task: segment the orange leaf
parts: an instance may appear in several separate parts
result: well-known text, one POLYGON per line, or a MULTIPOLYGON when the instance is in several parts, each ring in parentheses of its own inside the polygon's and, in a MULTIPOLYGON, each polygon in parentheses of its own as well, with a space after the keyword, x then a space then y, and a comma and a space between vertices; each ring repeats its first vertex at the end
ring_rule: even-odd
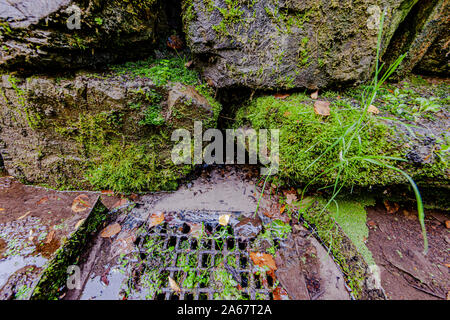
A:
POLYGON ((280 208, 280 212, 281 214, 284 213, 285 209, 286 209, 286 205, 284 205, 280 208))
POLYGON ((273 296, 274 300, 289 300, 289 297, 287 292, 284 288, 280 287, 277 287, 273 292, 273 296))
POLYGON ((128 204, 128 200, 124 198, 116 202, 113 206, 114 209, 121 207, 122 207, 128 204))
POLYGON ((250 252, 250 257, 255 265, 262 267, 268 267, 270 271, 274 271, 277 270, 277 267, 274 259, 272 255, 264 253, 260 253, 250 252))
POLYGON ((117 234, 121 231, 121 226, 117 223, 115 223, 110 225, 101 231, 100 236, 103 238, 110 238, 117 234))
POLYGON ((102 190, 101 193, 103 195, 113 196, 115 194, 114 191, 110 190, 102 190))
POLYGON ((330 103, 326 101, 316 101, 314 105, 314 110, 316 114, 323 116, 330 116, 331 112, 330 105, 330 103))
POLYGON ((291 95, 289 94, 284 94, 278 93, 273 96, 277 99, 279 99, 283 100, 289 97, 291 95))
POLYGON ((36 205, 40 205, 45 203, 50 199, 47 197, 43 197, 43 198, 39 200, 36 204, 36 205))
POLYGON ((149 218, 149 226, 150 228, 155 226, 159 225, 164 222, 165 218, 164 213, 162 212, 157 212, 152 214, 151 214, 149 218))
POLYGON ((77 212, 75 213, 83 212, 89 209, 90 208, 89 201, 89 197, 86 195, 79 195, 79 196, 75 198, 72 204, 72 208, 71 206, 72 211, 77 212))
POLYGON ((55 234, 55 230, 51 230, 49 234, 48 234, 46 239, 45 244, 49 244, 51 243, 53 239, 55 234))

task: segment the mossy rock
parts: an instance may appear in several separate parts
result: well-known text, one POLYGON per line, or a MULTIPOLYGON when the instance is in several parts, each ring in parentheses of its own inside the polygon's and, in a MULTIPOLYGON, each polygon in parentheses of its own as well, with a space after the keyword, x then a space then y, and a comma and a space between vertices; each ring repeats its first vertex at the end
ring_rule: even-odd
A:
POLYGON ((161 1, 153 0, 140 1, 136 0, 81 1, 53 0, 26 0, 19 3, 4 3, 0 12, 0 72, 17 71, 29 74, 37 72, 59 72, 63 70, 102 65, 120 60, 142 58, 152 52, 159 36, 167 33, 167 22, 161 1), (129 50, 132 45, 137 50, 129 50))
POLYGON ((100 74, 79 73, 69 78, 40 77, 20 78, 3 76, 0 100, 0 139, 3 143, 0 150, 8 172, 26 183, 46 185, 54 188, 77 189, 113 190, 123 192, 171 190, 177 188, 177 182, 193 169, 191 165, 177 166, 171 161, 171 153, 174 143, 170 140, 173 130, 183 128, 193 130, 195 121, 202 121, 204 129, 216 127, 221 106, 214 99, 208 86, 200 81, 196 73, 185 68, 185 61, 180 58, 159 60, 150 60, 111 67, 110 71, 100 74))
MULTIPOLYGON (((280 89, 303 88, 315 89, 336 86, 346 86, 363 82, 370 78, 376 59, 377 40, 381 15, 386 12, 381 49, 382 53, 389 47, 393 36, 401 23, 407 19, 414 20, 414 16, 410 17, 411 9, 417 7, 421 1, 415 0, 390 0, 381 2, 372 0, 354 1, 307 1, 273 0, 244 1, 236 0, 189 0, 183 2, 183 21, 188 44, 201 66, 204 77, 210 79, 218 88, 248 87, 254 89, 280 89)), ((405 31, 415 32, 411 37, 421 34, 434 39, 440 32, 440 28, 429 28, 425 30, 420 27, 416 30, 402 30, 398 37, 405 35, 405 31)), ((417 61, 405 61, 411 71, 417 61)), ((434 1, 426 1, 432 8, 440 6, 434 1)), ((409 44, 399 48, 403 53, 409 49, 409 44)), ((430 12, 424 10, 423 19, 427 20, 430 12)), ((448 62, 444 55, 438 57, 444 63, 448 62)), ((410 57, 414 57, 418 50, 413 50, 410 57)), ((442 15, 443 22, 446 16, 442 15)))
MULTIPOLYGON (((448 153, 445 149, 448 140, 445 123, 448 112, 448 104, 445 99, 441 101, 440 111, 431 115, 427 121, 419 125, 383 110, 382 99, 378 105, 383 113, 378 115, 368 113, 362 121, 364 127, 356 135, 353 130, 363 114, 363 110, 356 100, 348 96, 341 96, 337 93, 329 92, 320 98, 330 101, 330 116, 326 117, 316 114, 314 108, 315 101, 302 94, 294 94, 282 100, 274 96, 265 96, 254 99, 238 111, 236 126, 249 126, 255 129, 280 129, 280 167, 277 177, 283 184, 334 189, 344 188, 348 190, 360 188, 364 189, 394 185, 409 185, 406 175, 391 167, 398 168, 413 178, 419 186, 444 187, 448 189, 449 181, 448 153)), ((423 112, 419 118, 429 115, 423 112)))

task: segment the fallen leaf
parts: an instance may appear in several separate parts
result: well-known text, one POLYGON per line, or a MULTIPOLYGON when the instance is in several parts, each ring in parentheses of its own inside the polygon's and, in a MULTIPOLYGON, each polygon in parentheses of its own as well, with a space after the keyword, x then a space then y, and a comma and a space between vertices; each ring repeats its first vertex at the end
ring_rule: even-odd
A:
POLYGON ((164 222, 165 218, 165 217, 163 212, 155 212, 157 213, 152 213, 149 218, 149 226, 150 228, 155 226, 159 225, 164 222))
POLYGON ((298 201, 297 200, 297 197, 295 193, 290 193, 286 195, 286 203, 290 205, 294 202, 298 201))
POLYGON ((44 197, 40 199, 36 204, 36 205, 40 205, 46 203, 49 199, 48 197, 44 197))
POLYGON ((189 235, 198 239, 202 237, 204 232, 204 229, 202 224, 197 224, 191 223, 190 225, 189 223, 190 229, 189 235))
POLYGON ((101 231, 100 236, 103 238, 110 238, 117 234, 121 231, 121 226, 117 223, 115 223, 110 225, 101 231))
POLYGON ((5 210, 4 208, 0 208, 0 212, 2 211, 6 211, 5 210))
POLYGON ((319 90, 317 90, 317 91, 311 94, 311 98, 314 100, 317 100, 319 95, 319 90))
POLYGON ((79 220, 75 226, 76 231, 78 229, 79 229, 80 226, 84 223, 85 219, 80 219, 82 220, 79 220))
POLYGON ((49 234, 48 234, 46 239, 45 244, 47 244, 51 243, 53 239, 55 234, 55 230, 52 229, 49 234))
POLYGON ((326 101, 316 101, 314 105, 314 110, 316 114, 323 116, 330 116, 331 112, 330 105, 330 103, 326 101))
POLYGON ((90 208, 89 201, 89 197, 86 195, 79 195, 73 201, 71 209, 76 213, 84 212, 90 208))
POLYGON ((280 208, 280 212, 281 214, 284 213, 285 209, 286 209, 286 205, 284 205, 280 208))
POLYGON ((291 95, 289 94, 284 94, 278 93, 273 96, 277 99, 279 99, 283 100, 289 97, 291 95))
POLYGON ((388 213, 393 214, 397 212, 400 208, 400 206, 396 203, 392 203, 388 201, 384 201, 384 204, 386 209, 388 213))
POLYGON ((129 198, 130 199, 133 201, 136 201, 138 199, 138 195, 133 193, 133 194, 130 195, 129 198))
POLYGON ((219 224, 223 226, 227 226, 229 222, 231 215, 227 214, 229 215, 221 215, 219 218, 219 224))
POLYGON ((376 222, 371 220, 371 221, 368 222, 368 226, 372 227, 376 227, 377 226, 376 222))
POLYGON ((288 117, 292 115, 292 113, 288 111, 286 111, 283 115, 285 116, 283 117, 288 117))
POLYGON ((108 268, 101 276, 101 281, 107 286, 108 286, 110 282, 109 281, 108 277, 110 270, 110 268, 108 268))
POLYGON ((374 114, 379 114, 380 112, 380 110, 376 107, 374 105, 370 105, 368 109, 368 112, 374 114))
POLYGON ((115 194, 114 191, 110 190, 102 190, 101 193, 102 195, 113 196, 115 194))
POLYGON ((250 252, 250 257, 255 265, 262 267, 266 267, 270 268, 268 269, 272 271, 278 270, 274 259, 272 255, 264 253, 254 252, 250 252))
POLYGON ((446 228, 449 229, 450 229, 450 220, 446 220, 448 221, 445 221, 446 228))
POLYGON ((170 276, 168 277, 170 288, 177 293, 180 293, 181 292, 181 288, 179 286, 176 282, 177 281, 173 280, 170 276))
POLYGON ((446 264, 444 265, 448 268, 450 268, 450 264, 446 264))
POLYGON ((268 211, 264 211, 264 213, 263 213, 266 217, 271 218, 273 217, 273 214, 269 213, 268 211))
POLYGON ((193 60, 191 60, 185 63, 185 68, 189 69, 193 64, 193 60))
POLYGON ((113 209, 118 209, 116 208, 122 207, 128 204, 128 200, 126 198, 122 198, 122 199, 118 201, 113 205, 113 209))
POLYGON ((289 297, 287 292, 284 288, 280 287, 277 287, 273 292, 273 299, 276 300, 280 301, 281 300, 289 300, 289 297))
POLYGON ((27 217, 27 216, 31 214, 31 211, 29 211, 22 216, 18 218, 18 220, 22 220, 27 217))

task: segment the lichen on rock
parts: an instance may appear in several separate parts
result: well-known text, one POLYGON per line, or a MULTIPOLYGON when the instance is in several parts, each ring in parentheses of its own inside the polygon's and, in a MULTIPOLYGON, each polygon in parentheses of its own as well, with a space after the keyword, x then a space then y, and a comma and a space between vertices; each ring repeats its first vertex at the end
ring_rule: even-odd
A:
POLYGON ((202 121, 205 128, 215 128, 221 107, 213 98, 207 85, 201 82, 196 73, 185 68, 183 59, 149 60, 112 67, 110 71, 100 74, 79 73, 69 78, 38 76, 21 79, 10 75, 3 76, 0 102, 1 128, 0 139, 5 144, 1 151, 4 156, 6 169, 24 182, 62 188, 110 189, 122 192, 168 190, 176 188, 178 180, 183 177, 191 170, 191 166, 175 166, 171 160, 171 133, 174 129, 185 128, 193 130, 194 121, 202 121))

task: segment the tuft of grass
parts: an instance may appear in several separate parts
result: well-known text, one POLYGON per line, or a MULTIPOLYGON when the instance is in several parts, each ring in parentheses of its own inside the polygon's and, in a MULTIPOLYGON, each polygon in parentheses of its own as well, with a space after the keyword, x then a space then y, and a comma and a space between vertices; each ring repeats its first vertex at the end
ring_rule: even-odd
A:
MULTIPOLYGON (((329 152, 337 149, 339 154, 339 161, 334 167, 328 168, 320 175, 313 180, 317 179, 331 171, 337 170, 337 175, 334 184, 332 185, 333 191, 331 197, 322 210, 326 210, 334 201, 346 184, 347 175, 345 173, 350 162, 366 162, 370 164, 395 171, 404 176, 411 185, 414 191, 416 197, 419 220, 421 225, 424 244, 424 254, 428 253, 428 243, 427 234, 424 221, 425 216, 422 198, 419 190, 415 182, 406 172, 399 168, 385 162, 386 160, 403 161, 407 161, 400 158, 378 155, 370 155, 362 153, 361 142, 361 137, 363 132, 367 126, 368 112, 369 108, 374 102, 381 87, 396 70, 404 59, 406 55, 400 56, 392 65, 388 67, 385 73, 380 77, 384 64, 380 66, 379 62, 384 21, 384 14, 381 19, 377 48, 375 74, 371 85, 362 94, 361 104, 363 107, 359 117, 336 141, 335 143, 324 152, 304 170, 307 170, 329 152), (355 155, 349 154, 355 145, 359 146, 359 152, 355 155)), ((304 188, 302 198, 311 182, 304 188)))

